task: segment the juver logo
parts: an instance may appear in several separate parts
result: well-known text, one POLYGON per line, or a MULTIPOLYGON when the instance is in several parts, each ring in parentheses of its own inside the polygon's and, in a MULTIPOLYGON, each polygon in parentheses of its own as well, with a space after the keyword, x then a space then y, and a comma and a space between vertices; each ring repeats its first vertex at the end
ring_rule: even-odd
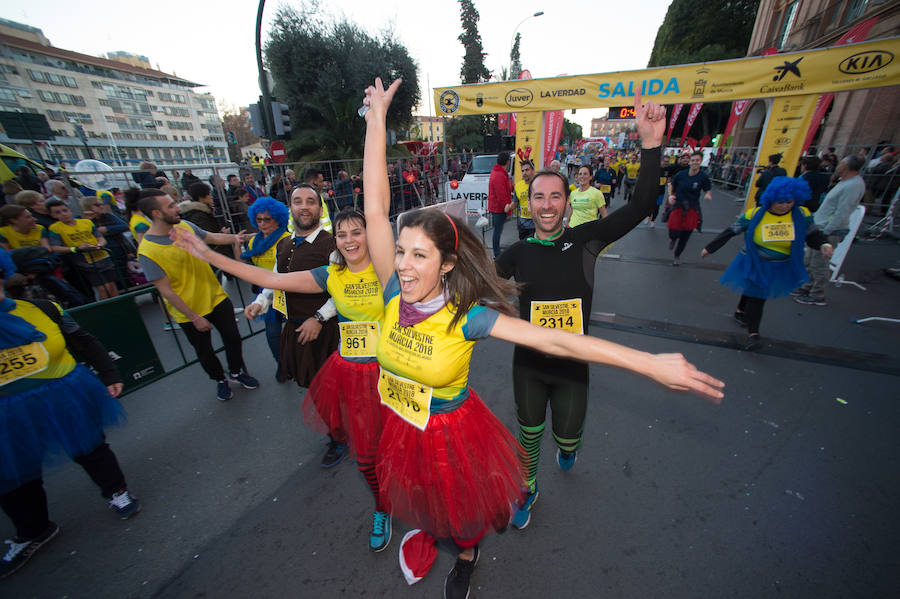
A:
POLYGON ((505 97, 505 101, 508 106, 515 108, 521 108, 526 106, 532 102, 533 98, 533 94, 530 90, 522 88, 517 88, 508 92, 505 97))

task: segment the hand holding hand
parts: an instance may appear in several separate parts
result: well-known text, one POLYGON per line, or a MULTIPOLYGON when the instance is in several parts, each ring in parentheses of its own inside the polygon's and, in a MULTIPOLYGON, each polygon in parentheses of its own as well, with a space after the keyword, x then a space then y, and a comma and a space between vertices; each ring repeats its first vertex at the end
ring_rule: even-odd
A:
POLYGON ((689 391, 714 404, 720 404, 724 395, 721 390, 725 387, 725 383, 699 370, 692 364, 686 360, 682 354, 657 354, 651 356, 650 377, 671 389, 689 391))

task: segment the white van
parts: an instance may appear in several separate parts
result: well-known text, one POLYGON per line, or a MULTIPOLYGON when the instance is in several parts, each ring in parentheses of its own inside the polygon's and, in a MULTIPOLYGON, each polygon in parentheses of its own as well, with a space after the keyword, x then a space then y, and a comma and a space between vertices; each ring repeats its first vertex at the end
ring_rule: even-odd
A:
MULTIPOLYGON (((486 215, 488 206, 488 187, 491 170, 497 163, 497 154, 487 154, 474 157, 470 166, 456 189, 452 189, 447 183, 447 196, 450 201, 462 199, 466 199, 466 213, 472 215, 486 215)), ((512 154, 508 164, 508 171, 513 163, 512 154)))

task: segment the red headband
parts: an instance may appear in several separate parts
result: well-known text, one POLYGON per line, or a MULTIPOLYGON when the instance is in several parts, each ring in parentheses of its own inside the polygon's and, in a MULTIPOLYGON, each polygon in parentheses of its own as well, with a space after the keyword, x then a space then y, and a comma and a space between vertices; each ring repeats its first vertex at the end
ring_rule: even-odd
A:
POLYGON ((455 235, 455 241, 454 252, 458 252, 459 242, 459 236, 457 228, 452 218, 445 211, 444 213, 451 225, 454 231, 455 235))

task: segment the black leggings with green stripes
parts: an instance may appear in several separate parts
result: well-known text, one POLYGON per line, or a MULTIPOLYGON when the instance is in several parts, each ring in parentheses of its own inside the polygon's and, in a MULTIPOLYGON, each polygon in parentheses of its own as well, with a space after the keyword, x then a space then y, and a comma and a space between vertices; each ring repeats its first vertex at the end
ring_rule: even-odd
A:
POLYGON ((587 364, 548 356, 517 346, 514 351, 513 366, 513 381, 519 431, 519 442, 523 447, 528 461, 526 465, 529 486, 533 491, 540 453, 540 445, 545 425, 547 405, 550 405, 553 437, 558 447, 565 452, 574 452, 583 444, 583 433, 586 414, 589 373, 587 364))

